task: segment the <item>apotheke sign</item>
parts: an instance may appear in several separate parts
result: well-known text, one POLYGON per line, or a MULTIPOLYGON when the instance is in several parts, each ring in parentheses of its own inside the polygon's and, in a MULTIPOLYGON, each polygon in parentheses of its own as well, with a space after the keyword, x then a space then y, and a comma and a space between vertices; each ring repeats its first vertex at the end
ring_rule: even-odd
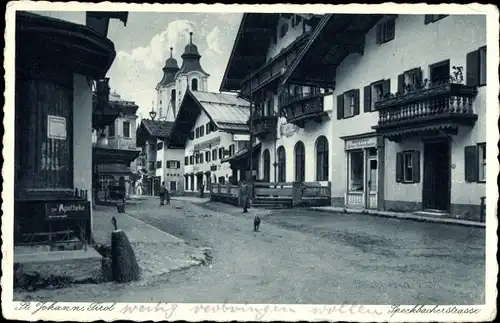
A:
POLYGON ((358 149, 376 147, 377 145, 377 137, 369 137, 367 138, 362 138, 350 140, 346 140, 345 145, 345 149, 347 150, 358 149))
POLYGON ((66 219, 85 219, 90 218, 89 202, 78 202, 54 202, 46 204, 46 215, 49 220, 66 219))

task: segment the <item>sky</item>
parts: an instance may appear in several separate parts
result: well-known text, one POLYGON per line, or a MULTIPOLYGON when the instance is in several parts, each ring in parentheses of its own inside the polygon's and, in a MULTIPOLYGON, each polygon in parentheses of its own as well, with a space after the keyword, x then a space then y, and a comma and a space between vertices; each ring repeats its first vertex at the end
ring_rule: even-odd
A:
MULTIPOLYGON (((243 13, 181 13, 159 12, 129 12, 128 21, 125 27, 121 21, 112 19, 109 26, 108 38, 114 42, 117 55, 108 73, 111 91, 115 91, 125 100, 135 101, 139 105, 138 116, 147 117, 152 105, 152 101, 156 101, 156 94, 155 87, 162 77, 163 73, 162 69, 170 53, 169 47, 174 47, 173 54, 178 62, 179 68, 182 63, 181 55, 184 51, 184 47, 189 43, 189 32, 193 31, 193 42, 198 48, 201 58, 201 65, 205 71, 211 75, 208 81, 208 90, 214 92, 218 91, 233 45, 241 19, 243 13)), ((37 11, 36 13, 85 25, 85 12, 43 11, 37 11)))

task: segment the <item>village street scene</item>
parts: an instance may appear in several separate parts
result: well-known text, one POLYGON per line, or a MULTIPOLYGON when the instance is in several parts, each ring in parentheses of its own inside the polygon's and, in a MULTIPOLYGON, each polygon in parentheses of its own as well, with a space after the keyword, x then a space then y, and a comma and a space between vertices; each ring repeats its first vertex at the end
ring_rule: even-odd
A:
POLYGON ((486 215, 486 123, 486 15, 329 13, 196 13, 101 11, 16 11, 15 114, 13 245, 13 301, 222 303, 291 304, 437 304, 468 305, 485 303, 486 227, 490 214, 486 215))

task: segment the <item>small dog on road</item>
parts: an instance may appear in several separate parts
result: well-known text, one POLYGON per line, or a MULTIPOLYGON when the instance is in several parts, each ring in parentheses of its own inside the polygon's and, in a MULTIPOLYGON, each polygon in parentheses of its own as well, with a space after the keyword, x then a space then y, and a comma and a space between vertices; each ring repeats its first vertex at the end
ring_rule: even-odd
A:
POLYGON ((255 216, 254 221, 254 231, 256 232, 260 231, 259 230, 260 223, 261 221, 259 216, 255 216))

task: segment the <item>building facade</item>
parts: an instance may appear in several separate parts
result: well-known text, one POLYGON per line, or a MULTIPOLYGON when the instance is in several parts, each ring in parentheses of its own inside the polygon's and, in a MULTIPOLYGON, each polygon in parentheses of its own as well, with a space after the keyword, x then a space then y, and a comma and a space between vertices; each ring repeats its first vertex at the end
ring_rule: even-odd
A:
POLYGON ((331 175, 329 170, 330 160, 329 148, 331 143, 329 139, 331 132, 332 105, 324 98, 331 95, 332 84, 325 85, 320 82, 304 82, 300 76, 282 83, 284 73, 294 62, 312 36, 320 21, 321 16, 300 14, 244 14, 231 56, 221 86, 221 91, 238 91, 242 96, 251 100, 255 108, 250 121, 259 146, 256 179, 269 182, 319 182, 327 186, 331 175), (241 57, 247 57, 254 64, 244 64, 241 57))
POLYGON ((93 144, 98 147, 108 149, 113 153, 130 155, 129 160, 130 166, 120 163, 105 163, 97 165, 95 170, 98 175, 100 187, 102 187, 100 199, 104 199, 107 185, 124 180, 127 197, 134 193, 135 182, 138 177, 136 168, 138 154, 140 149, 136 147, 136 132, 137 114, 138 106, 132 101, 127 101, 122 99, 118 93, 114 92, 109 95, 110 109, 116 111, 116 118, 101 131, 94 131, 93 136, 93 144))
POLYGON ((481 198, 485 196, 486 138, 486 17, 480 15, 325 15, 316 37, 301 54, 300 61, 285 76, 290 79, 299 74, 307 79, 314 79, 320 71, 330 70, 331 83, 335 85, 334 95, 325 97, 325 103, 333 107, 335 116, 331 121, 331 171, 335 176, 335 183, 332 187, 332 205, 397 211, 426 212, 459 218, 479 219, 481 198), (326 49, 320 40, 322 35, 331 34, 343 24, 347 27, 334 38, 326 49))
MULTIPOLYGON (((113 44, 102 30, 26 12, 16 11, 16 32, 15 111, 15 185, 14 244, 43 244, 77 239, 91 243, 92 225, 92 129, 95 125, 93 116, 96 108, 93 104, 93 84, 104 78, 116 55, 113 44)), ((107 101, 107 97, 99 100, 107 101)))
POLYGON ((230 168, 228 163, 222 163, 223 159, 235 154, 239 150, 245 147, 248 142, 248 127, 247 122, 249 115, 249 103, 235 95, 188 90, 181 104, 168 141, 169 149, 183 149, 184 188, 186 193, 200 192, 202 186, 208 192, 211 183, 224 183, 236 181, 239 175, 230 168))

